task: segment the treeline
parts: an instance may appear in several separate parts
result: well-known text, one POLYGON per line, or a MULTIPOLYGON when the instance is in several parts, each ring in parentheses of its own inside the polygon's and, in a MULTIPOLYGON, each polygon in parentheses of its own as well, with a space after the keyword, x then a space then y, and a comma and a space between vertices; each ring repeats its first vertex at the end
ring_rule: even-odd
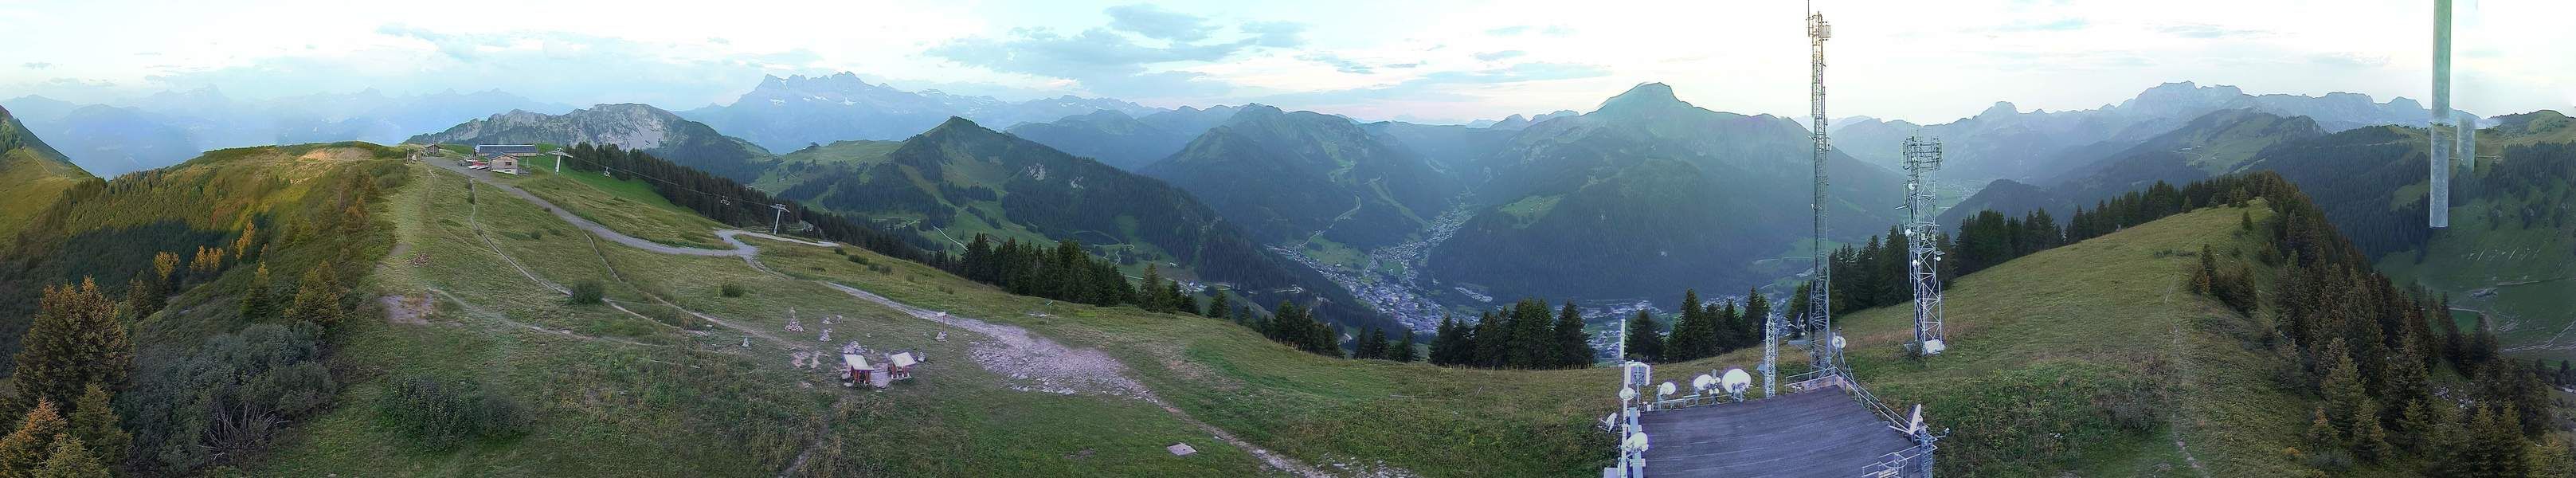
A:
POLYGON ((1730 299, 1703 304, 1695 290, 1686 290, 1681 305, 1681 311, 1673 322, 1668 334, 1649 312, 1641 311, 1628 320, 1625 346, 1629 359, 1651 362, 1679 362, 1717 356, 1739 348, 1759 346, 1764 338, 1763 327, 1771 315, 1771 306, 1767 298, 1752 290, 1747 290, 1746 301, 1740 306, 1730 299))
MULTIPOLYGON (((2034 210, 2021 217, 2011 217, 1990 209, 1962 219, 1955 236, 1944 235, 1935 240, 1944 254, 1937 266, 1944 284, 1962 275, 1978 272, 2023 256, 2096 237, 2183 212, 2212 201, 2240 201, 2250 196, 2234 192, 2214 193, 2209 197, 2196 199, 2182 189, 2160 181, 2141 191, 2134 191, 2115 198, 2097 202, 2092 209, 2076 208, 2072 217, 2062 225, 2044 209, 2034 210)), ((1845 246, 1829 256, 1834 287, 1831 292, 1835 315, 1907 302, 1913 299, 1909 260, 1910 250, 1901 228, 1892 227, 1885 236, 1873 236, 1861 246, 1845 246)), ((1793 318, 1806 311, 1807 286, 1802 285, 1790 304, 1793 318)))
POLYGON ((625 150, 613 144, 599 145, 580 143, 564 150, 572 157, 563 166, 569 170, 610 173, 621 176, 642 176, 657 194, 675 204, 722 223, 750 228, 771 224, 775 213, 771 204, 785 204, 784 221, 800 221, 814 225, 820 238, 853 244, 887 256, 927 263, 944 263, 947 259, 919 239, 885 232, 839 216, 809 209, 798 202, 780 199, 731 179, 674 163, 637 150, 625 150))
POLYGON ((1569 300, 1551 317, 1549 305, 1543 300, 1525 298, 1506 309, 1485 312, 1474 323, 1463 323, 1445 316, 1431 341, 1428 354, 1431 363, 1441 365, 1520 369, 1551 369, 1587 367, 1593 363, 1596 353, 1590 344, 1579 309, 1569 300))
POLYGON ((2576 195, 2565 185, 2576 184, 2576 143, 2545 143, 2510 147, 2503 152, 2503 159, 2476 176, 2472 187, 2455 187, 2453 191, 2462 191, 2452 204, 2465 206, 2475 199, 2494 199, 2484 211, 2470 213, 2484 215, 2490 230, 2511 224, 2523 228, 2564 228, 2576 217, 2576 195))
MULTIPOLYGON (((1149 264, 1140 280, 1132 285, 1119 271, 1114 262, 1088 254, 1076 241, 1060 240, 1052 248, 1007 239, 996 246, 987 235, 977 234, 957 260, 940 267, 967 279, 996 285, 1011 293, 1100 306, 1132 305, 1148 311, 1186 314, 1228 320, 1258 331, 1267 338, 1309 352, 1338 357, 1344 356, 1336 333, 1309 309, 1284 301, 1266 316, 1246 306, 1230 304, 1226 291, 1214 288, 1206 299, 1185 290, 1178 281, 1162 277, 1157 265, 1149 264)), ((1383 332, 1377 332, 1379 352, 1356 358, 1393 358, 1384 351, 1383 332)), ((1371 347, 1364 341, 1357 345, 1366 350, 1371 347)))
POLYGON ((2294 363, 2278 376, 2282 384, 2321 399, 2311 411, 2307 435, 2310 448, 2295 453, 2314 466, 2334 472, 2357 463, 2423 467, 2419 472, 2437 476, 2533 476, 2529 442, 2551 427, 2550 399, 2537 365, 2502 359, 2492 330, 2482 316, 2472 330, 2457 330, 2445 300, 2402 290, 2372 267, 2370 257, 2340 234, 2320 207, 2278 174, 2265 172, 2200 181, 2182 189, 2184 204, 2240 204, 2258 197, 2277 214, 2258 225, 2248 216, 2239 228, 2265 238, 2259 251, 2206 251, 2193 286, 2232 306, 2268 307, 2277 320, 2273 332, 2261 342, 2294 363), (2254 300, 2247 280, 2230 278, 2252 274, 2250 261, 2276 266, 2275 293, 2269 304, 2254 300), (2429 375, 2445 363, 2472 380, 2469 388, 2436 395, 2429 375))

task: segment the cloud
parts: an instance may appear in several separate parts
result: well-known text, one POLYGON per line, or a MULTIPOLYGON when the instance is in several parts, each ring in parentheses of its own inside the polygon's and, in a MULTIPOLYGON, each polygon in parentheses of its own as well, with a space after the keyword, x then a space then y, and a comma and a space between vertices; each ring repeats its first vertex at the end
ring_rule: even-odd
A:
POLYGON ((45 69, 54 65, 52 63, 44 62, 29 62, 22 64, 22 67, 30 69, 45 69))
POLYGON ((1517 25, 1513 26, 1501 27, 1486 30, 1486 34, 1500 36, 1509 36, 1518 35, 1532 28, 1531 26, 1525 25, 1517 25))
POLYGON ((1313 54, 1299 55, 1297 59, 1316 62, 1332 66, 1339 72, 1355 74, 1368 74, 1374 72, 1374 67, 1369 65, 1330 54, 1317 53, 1313 54))
POLYGON ((1250 22, 1239 27, 1243 32, 1255 35, 1253 43, 1259 46, 1285 48, 1293 48, 1304 44, 1302 34, 1307 27, 1301 23, 1278 21, 1268 21, 1264 22, 1250 22))
POLYGON ((1168 11, 1149 4, 1134 4, 1109 7, 1105 11, 1112 19, 1108 27, 1115 30, 1133 33, 1149 38, 1179 41, 1197 41, 1206 39, 1217 28, 1207 23, 1203 17, 1168 11))
POLYGON ((2390 61, 2384 56, 2374 56, 2355 53, 2324 53, 2311 56, 2310 61, 2315 64, 2334 67, 2351 68, 2374 68, 2385 66, 2390 61))
POLYGON ((2207 39, 2225 37, 2249 37, 2270 35, 2269 31, 2248 29, 2235 29, 2206 24, 2172 24, 2154 28, 2158 32, 2185 38, 2207 39))
POLYGON ((1390 85, 1323 91, 1285 93, 1265 97, 1256 101, 1292 104, 1348 104, 1371 100, 1400 99, 1410 101, 1460 101, 1474 99, 1452 90, 1463 87, 1602 77, 1611 74, 1606 67, 1587 64, 1531 62, 1490 69, 1431 72, 1415 78, 1390 85))
POLYGON ((1244 37, 1230 41, 1169 41, 1160 47, 1139 43, 1135 38, 1170 34, 1166 32, 1149 34, 1131 31, 1136 25, 1091 28, 1068 36, 1045 28, 1019 28, 999 37, 969 37, 950 40, 932 47, 925 52, 929 56, 996 71, 1072 80, 1093 93, 1112 96, 1169 97, 1223 93, 1231 86, 1198 73, 1167 69, 1178 64, 1215 62, 1255 48, 1288 48, 1302 45, 1305 25, 1291 22, 1249 22, 1239 28, 1244 37))
POLYGON ((500 89, 529 97, 577 104, 639 102, 678 108, 731 99, 767 74, 822 73, 819 54, 803 49, 761 52, 712 45, 701 37, 676 38, 669 43, 553 31, 520 31, 485 33, 456 33, 400 24, 378 26, 373 32, 393 40, 374 42, 380 46, 337 52, 302 53, 218 66, 159 66, 143 77, 146 84, 178 89, 219 85, 227 92, 252 98, 367 89, 420 92, 453 89, 500 89))
POLYGON ((1494 61, 1508 59, 1522 56, 1527 53, 1519 50, 1506 50, 1501 51, 1477 53, 1472 56, 1476 59, 1483 61, 1494 61))
POLYGON ((1568 36, 1572 34, 1573 30, 1567 27, 1561 26, 1549 26, 1541 31, 1541 35, 1560 37, 1568 36))
POLYGON ((2054 32, 2080 30, 2089 27, 2089 21, 2081 18, 2069 17, 2046 21, 2019 20, 2008 24, 1983 29, 1991 33, 2054 32))

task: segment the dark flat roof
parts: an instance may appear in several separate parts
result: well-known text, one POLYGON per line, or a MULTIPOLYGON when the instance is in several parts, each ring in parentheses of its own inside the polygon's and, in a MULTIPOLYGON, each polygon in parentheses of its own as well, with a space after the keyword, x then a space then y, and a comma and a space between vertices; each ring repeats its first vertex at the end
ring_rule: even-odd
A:
POLYGON ((1767 399, 1642 413, 1639 420, 1650 440, 1645 469, 1648 477, 1745 477, 1752 476, 1827 477, 1854 477, 1875 469, 1883 455, 1908 449, 1915 444, 1836 385, 1767 399))

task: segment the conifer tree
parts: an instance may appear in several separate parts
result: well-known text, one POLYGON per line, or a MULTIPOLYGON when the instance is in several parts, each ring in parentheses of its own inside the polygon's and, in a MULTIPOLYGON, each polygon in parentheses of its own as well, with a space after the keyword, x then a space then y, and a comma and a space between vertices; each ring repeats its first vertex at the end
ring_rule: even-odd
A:
POLYGON ((1391 359, 1398 362, 1413 362, 1418 360, 1417 344, 1414 331, 1407 330, 1402 334, 1403 338, 1394 351, 1391 359))
POLYGON ((1428 361, 1435 365, 1459 365, 1463 362, 1457 358, 1461 350, 1472 349, 1464 344, 1464 338, 1455 319, 1444 313, 1428 348, 1428 361))
POLYGON ((47 287, 40 299, 39 311, 22 339, 22 348, 14 358, 15 367, 12 378, 19 385, 13 408, 22 410, 37 400, 66 404, 77 398, 87 384, 123 384, 131 363, 132 351, 122 323, 116 318, 113 307, 92 281, 85 279, 79 286, 47 287))
POLYGON ((1662 362, 1664 341, 1660 327, 1654 321, 1649 312, 1640 309, 1626 326, 1625 348, 1627 356, 1620 360, 1636 360, 1648 362, 1662 362))
POLYGON ((14 431, 4 437, 0 437, 0 477, 17 478, 32 476, 32 472, 42 467, 52 451, 52 443, 68 427, 51 401, 39 400, 34 408, 28 412, 14 431))
POLYGON ((116 413, 111 404, 110 394, 101 385, 93 383, 87 386, 86 390, 76 402, 68 423, 71 436, 78 437, 95 456, 98 463, 114 464, 122 462, 132 436, 120 427, 116 413))
MULTIPOLYGON (((2328 415, 2336 419, 2336 429, 2349 431, 2356 429, 2351 419, 2362 415, 2369 399, 2358 375, 2358 371, 2349 354, 2338 353, 2323 359, 2333 361, 2326 376, 2320 384, 2320 389, 2329 406, 2328 415)), ((2336 339, 2327 349, 2338 351, 2344 348, 2341 339, 2336 339)))
POLYGON ((2306 432, 2306 437, 2310 445, 2320 450, 2340 448, 2344 446, 2341 431, 2329 420, 2324 407, 2318 407, 2313 409, 2311 422, 2306 432))
POLYGON ((1226 294, 1226 290, 1221 288, 1210 288, 1211 296, 1208 304, 1207 311, 1209 316, 1217 318, 1227 318, 1228 313, 1232 307, 1229 303, 1226 294))
POLYGON ((49 453, 49 457, 40 468, 29 474, 32 478, 112 478, 113 474, 106 464, 98 459, 94 453, 77 437, 65 435, 56 440, 49 453))
POLYGON ((1565 303, 1560 311, 1554 328, 1556 360, 1555 367, 1564 368, 1584 367, 1592 364, 1596 354, 1588 339, 1590 335, 1585 332, 1585 323, 1579 310, 1571 300, 1565 303))
POLYGON ((2349 420, 2354 424, 2351 433, 2354 453, 2367 461, 2378 462, 2394 458, 2394 450, 2385 431, 2380 422, 2375 401, 2364 398, 2360 407, 2355 410, 2355 415, 2349 420))
POLYGON ((1381 359, 1386 357, 1386 342, 1382 329, 1370 328, 1366 333, 1361 335, 1356 341, 1351 359, 1381 359))
POLYGON ((1745 309, 1743 313, 1744 319, 1738 334, 1744 341, 1736 345, 1739 347, 1758 346, 1766 335, 1764 329, 1767 325, 1772 313, 1770 301, 1757 290, 1748 289, 1745 309))
POLYGON ((1160 276, 1157 265, 1149 263, 1140 281, 1140 290, 1143 296, 1138 303, 1139 307, 1149 312, 1162 312, 1170 310, 1170 300, 1165 294, 1164 279, 1160 276))
POLYGON ((285 317, 290 321, 310 322, 327 330, 332 330, 344 314, 341 308, 341 290, 332 267, 328 265, 317 265, 306 271, 299 283, 297 292, 292 300, 285 317))
POLYGON ((256 267, 251 279, 244 287, 240 304, 240 315, 243 319, 255 322, 267 318, 275 312, 274 299, 270 297, 271 277, 263 262, 256 267))
POLYGON ((2400 428, 2393 434, 2394 440, 2404 451, 2420 453, 2427 451, 2437 438, 2436 417, 2426 404, 2426 399, 2418 398, 2409 402, 2405 407, 2398 423, 2400 428))

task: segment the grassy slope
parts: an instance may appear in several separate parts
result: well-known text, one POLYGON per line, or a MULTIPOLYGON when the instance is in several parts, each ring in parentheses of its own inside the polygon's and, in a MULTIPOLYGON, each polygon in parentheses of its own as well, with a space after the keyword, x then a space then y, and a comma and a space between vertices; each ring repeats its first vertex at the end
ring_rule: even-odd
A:
POLYGON ((0 152, 0 184, 6 184, 7 194, 0 194, 0 237, 13 237, 32 215, 45 209, 65 190, 90 177, 75 166, 43 157, 31 149, 19 148, 0 152))
MULTIPOLYGON (((2280 362, 2248 341, 2270 330, 2267 319, 2249 319, 2185 288, 2201 244, 2208 243, 2223 256, 2240 246, 2251 254, 2260 239, 2234 234, 2241 209, 2217 208, 2179 215, 2087 241, 2027 256, 1953 281, 1946 297, 1950 351, 1920 363, 1903 357, 1901 345, 1911 340, 1911 305, 1866 310, 1838 319, 1852 345, 1849 360, 1861 381, 1891 405, 1925 404, 1925 415, 1934 427, 1950 429, 1939 458, 1945 471, 1982 476, 2195 476, 2175 441, 2186 441, 2190 454, 2214 476, 2283 476, 2304 468, 2279 452, 2300 442, 2304 400, 2275 386, 2270 374, 2280 362), (2155 413, 2151 432, 2121 432, 2098 415, 2096 408, 2127 400, 2155 413), (2118 398, 2135 389, 2153 392, 2141 398, 2118 398)), ((1738 367, 1753 370, 1761 354, 1756 347, 1697 362, 1659 367, 1659 379, 1685 381, 1695 374, 1738 367)), ((1783 347, 1783 373, 1805 371, 1803 350, 1783 347)))
MULTIPOLYGON (((2501 224, 2489 220, 2488 212, 2551 211, 2575 207, 2564 202, 2576 185, 2560 185, 2546 194, 2517 198, 2489 197, 2451 207, 2451 228, 2437 231, 2424 249, 2386 254, 2375 265, 2399 284, 2419 285, 2451 297, 2453 307, 2489 314, 2509 355, 2525 359, 2576 360, 2576 313, 2576 295, 2563 294, 2576 282, 2576 226, 2561 228, 2539 223, 2526 227, 2512 214, 2504 214, 2501 224)), ((2480 155, 2497 155, 2509 147, 2534 144, 2576 142, 2576 130, 2566 118, 2543 111, 2542 118, 2519 132, 2490 127, 2478 136, 2480 155)), ((2419 183, 2394 193, 2391 208, 2424 202, 2426 185, 2419 183)))
MULTIPOLYGON (((774 474, 813 443, 809 473, 839 462, 858 464, 853 472, 903 476, 1239 476, 1258 472, 1256 461, 1149 404, 1116 398, 1012 391, 1011 382, 966 360, 970 334, 868 305, 808 281, 762 276, 737 259, 663 256, 591 241, 532 205, 497 194, 482 194, 478 208, 465 204, 463 178, 416 166, 414 184, 398 192, 380 214, 394 221, 404 250, 378 263, 374 286, 386 293, 418 294, 436 287, 475 304, 475 310, 443 303, 426 326, 365 321, 344 335, 343 359, 368 374, 345 394, 340 408, 317 419, 256 470, 271 474, 560 476, 565 475, 745 476, 774 474), (481 443, 443 454, 412 449, 375 422, 369 404, 384 377, 413 373, 484 380, 534 406, 538 431, 513 441, 481 443), (883 392, 841 390, 826 372, 790 369, 788 350, 763 338, 741 348, 743 335, 642 304, 649 293, 801 345, 813 343, 821 315, 845 316, 833 338, 883 349, 918 349, 937 359, 922 378, 883 392), (536 239, 491 236, 501 249, 548 281, 604 280, 610 294, 652 320, 597 306, 571 306, 520 274, 473 234, 474 219, 499 232, 559 230, 536 239), (722 298, 716 288, 728 282, 752 289, 748 297, 722 298), (1201 454, 1173 458, 1161 446, 1190 442, 1201 454), (808 333, 783 331, 789 310, 804 318, 808 333), (546 328, 542 332, 499 320, 497 316, 546 328)), ((973 284, 922 266, 848 250, 895 269, 879 274, 822 248, 763 243, 768 264, 803 276, 826 277, 916 304, 1019 325, 1075 345, 1102 347, 1135 369, 1131 373, 1193 416, 1310 463, 1376 461, 1433 475, 1571 474, 1600 464, 1607 448, 1585 427, 1598 406, 1587 391, 1607 388, 1609 373, 1472 371, 1318 358, 1277 346, 1232 324, 1118 308, 1052 305, 973 284), (1050 319, 1022 315, 1040 307, 1056 313, 1050 319)), ((601 191, 564 188, 566 195, 600 195, 601 191)))

